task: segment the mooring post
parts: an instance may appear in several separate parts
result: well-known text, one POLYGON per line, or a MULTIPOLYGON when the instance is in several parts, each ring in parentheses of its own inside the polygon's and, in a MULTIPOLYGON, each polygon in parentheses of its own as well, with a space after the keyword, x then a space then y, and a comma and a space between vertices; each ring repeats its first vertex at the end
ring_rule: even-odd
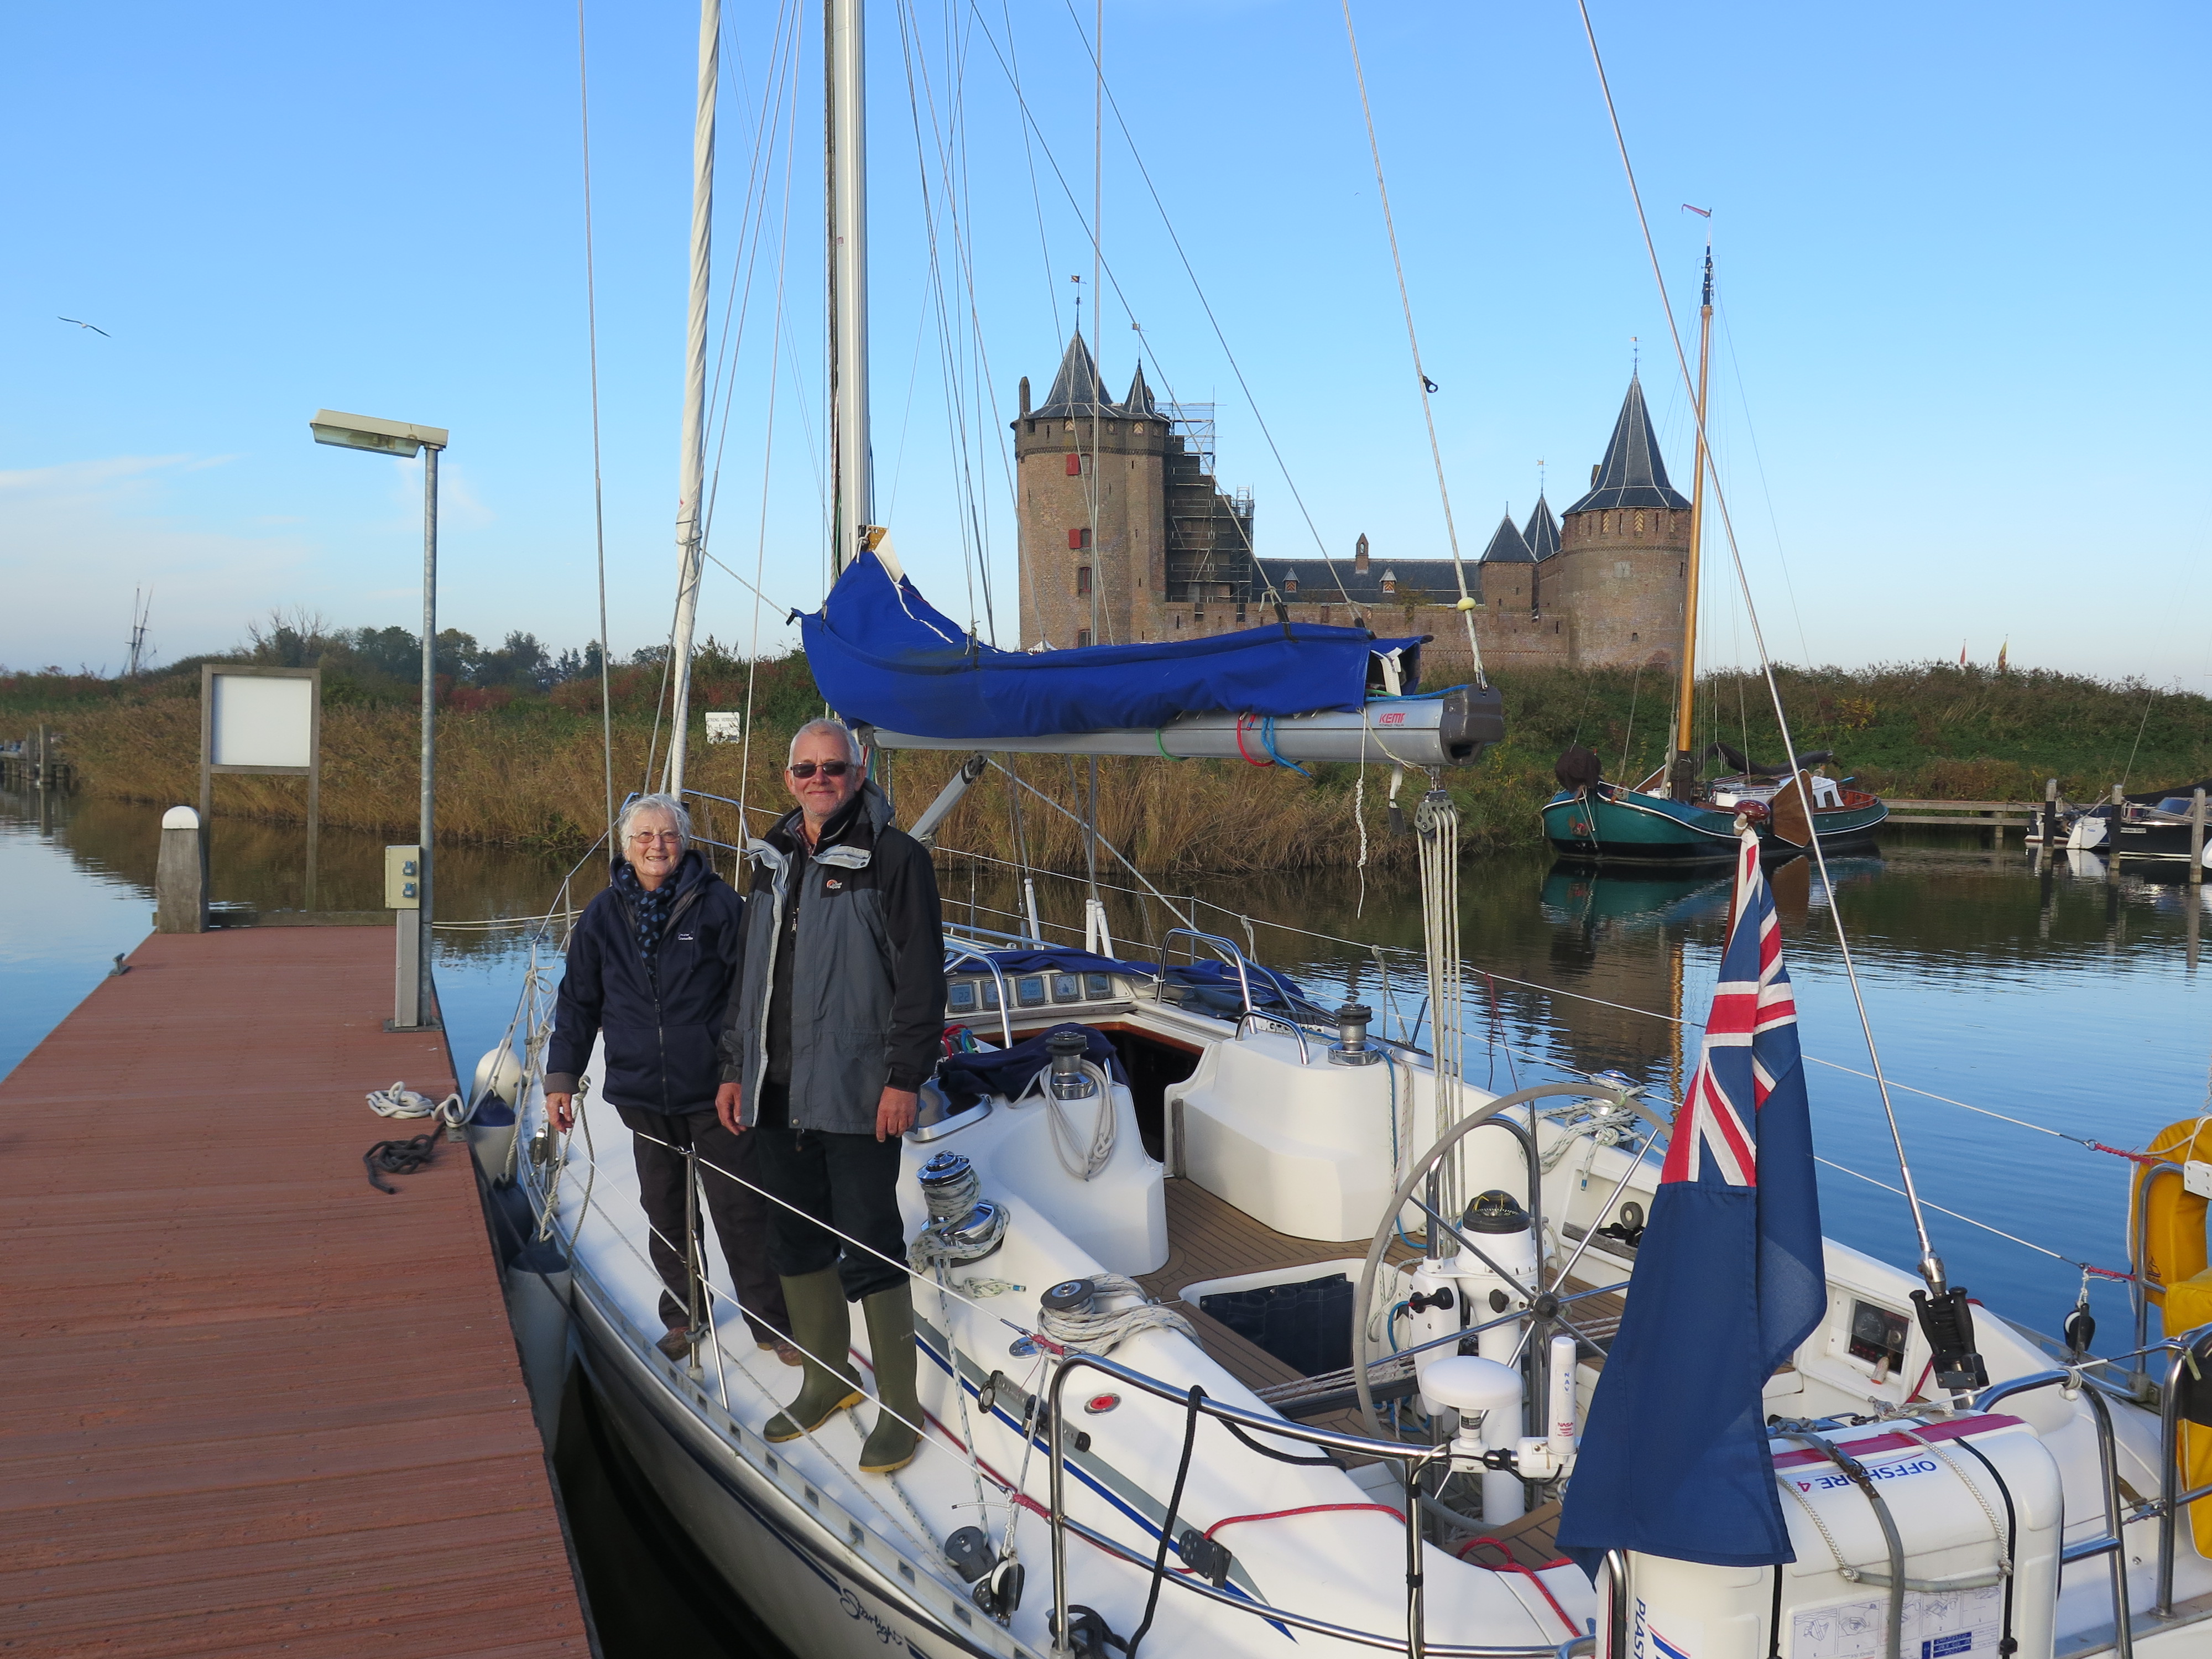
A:
POLYGON ((42 722, 38 726, 34 783, 38 789, 44 790, 51 787, 50 770, 50 742, 48 727, 42 722))
POLYGON ((2046 849, 2055 847, 2057 842, 2058 789, 2056 776, 2047 779, 2042 818, 2042 838, 2046 849))
POLYGON ((208 869, 205 839, 199 814, 191 807, 178 805, 163 814, 157 864, 155 927, 157 932, 198 933, 207 930, 208 869))
POLYGON ((2189 880, 2192 886, 2200 885, 2203 880, 2207 799, 2205 788, 2200 785, 2193 789, 2190 817, 2191 824, 2189 880))

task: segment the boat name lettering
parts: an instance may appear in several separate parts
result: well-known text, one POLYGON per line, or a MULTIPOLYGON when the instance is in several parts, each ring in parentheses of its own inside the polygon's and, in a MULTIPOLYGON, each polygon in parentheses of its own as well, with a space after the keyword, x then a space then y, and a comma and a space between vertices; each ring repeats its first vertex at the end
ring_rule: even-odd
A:
POLYGON ((1406 718, 1405 710, 1392 710, 1382 713, 1378 717, 1377 723, 1381 725, 1402 725, 1406 718))
MULTIPOLYGON (((1935 1472, 1938 1466, 1931 1458, 1921 1457, 1908 1462, 1868 1467, 1866 1473, 1875 1480, 1896 1480, 1916 1474, 1935 1472)), ((1793 1483, 1803 1492, 1844 1488, 1854 1484, 1850 1477, 1838 1474, 1817 1476, 1808 1480, 1794 1480, 1793 1483)))
POLYGON ((904 1637, 879 1616, 864 1607, 854 1590, 848 1587, 841 1587, 840 1603, 848 1618, 871 1626, 879 1643, 887 1645, 895 1644, 902 1649, 908 1646, 904 1637))

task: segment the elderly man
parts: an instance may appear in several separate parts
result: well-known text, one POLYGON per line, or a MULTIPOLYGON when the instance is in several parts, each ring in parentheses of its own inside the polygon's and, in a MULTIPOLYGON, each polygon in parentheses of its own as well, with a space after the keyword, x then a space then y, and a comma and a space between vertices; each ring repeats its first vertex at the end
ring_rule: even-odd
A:
POLYGON ((914 1459, 919 1424, 914 1316, 896 1188, 902 1134, 914 1125, 919 1090, 939 1055, 945 996, 939 898, 927 849, 892 825, 889 799, 865 776, 858 742, 841 721, 823 718, 801 726, 790 748, 786 781, 798 804, 757 842, 745 950, 732 1015, 722 1037, 723 1072, 717 1104, 724 1126, 754 1143, 756 1179, 783 1202, 771 1209, 768 1239, 805 1367, 802 1392, 763 1431, 775 1443, 810 1432, 862 1396, 848 1354, 850 1300, 863 1304, 881 1407, 861 1453, 860 1469, 886 1474, 914 1459))
POLYGON ((690 847, 690 815, 672 796, 649 793, 632 800, 619 818, 611 882, 587 904, 571 935, 544 1083, 549 1118, 563 1133, 573 1127, 578 1076, 588 1064, 595 1036, 604 1036, 605 1062, 600 1092, 630 1128, 642 1204, 651 1225, 650 1257, 664 1285, 659 1309, 667 1332, 658 1346, 672 1358, 684 1355, 713 1321, 703 1304, 695 1328, 687 1261, 687 1149, 696 1149, 708 1207, 756 1343, 796 1365, 780 1283, 768 1263, 764 1226, 767 1201, 748 1186, 751 1149, 723 1127, 715 1113, 719 1042, 743 947, 744 900, 690 847))

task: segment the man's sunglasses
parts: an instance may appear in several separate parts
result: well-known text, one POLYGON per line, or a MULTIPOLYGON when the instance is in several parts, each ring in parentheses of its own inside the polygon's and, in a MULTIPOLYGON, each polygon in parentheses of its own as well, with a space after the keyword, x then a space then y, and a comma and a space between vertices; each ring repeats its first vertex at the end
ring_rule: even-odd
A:
POLYGON ((802 781, 812 778, 818 770, 823 776, 833 780, 841 779, 854 769, 853 764, 846 761, 830 761, 823 762, 801 761, 791 764, 787 768, 790 775, 802 781))

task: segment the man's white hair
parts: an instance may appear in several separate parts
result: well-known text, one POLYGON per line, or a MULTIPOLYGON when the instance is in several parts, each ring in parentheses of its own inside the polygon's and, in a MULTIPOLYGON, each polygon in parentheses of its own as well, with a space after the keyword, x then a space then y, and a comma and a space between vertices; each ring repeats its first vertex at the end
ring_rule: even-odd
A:
POLYGON ((795 757, 799 740, 809 734, 817 732, 833 733, 842 739, 852 763, 856 769, 865 768, 865 757, 858 738, 846 723, 836 717, 822 717, 807 721, 794 732, 787 757, 787 766, 795 757))
POLYGON ((677 798, 667 793, 655 793, 635 796, 625 805, 617 820, 617 856, 627 848, 634 823, 640 814, 650 811, 665 814, 672 823, 680 839, 679 852, 688 849, 693 833, 690 812, 677 798))

